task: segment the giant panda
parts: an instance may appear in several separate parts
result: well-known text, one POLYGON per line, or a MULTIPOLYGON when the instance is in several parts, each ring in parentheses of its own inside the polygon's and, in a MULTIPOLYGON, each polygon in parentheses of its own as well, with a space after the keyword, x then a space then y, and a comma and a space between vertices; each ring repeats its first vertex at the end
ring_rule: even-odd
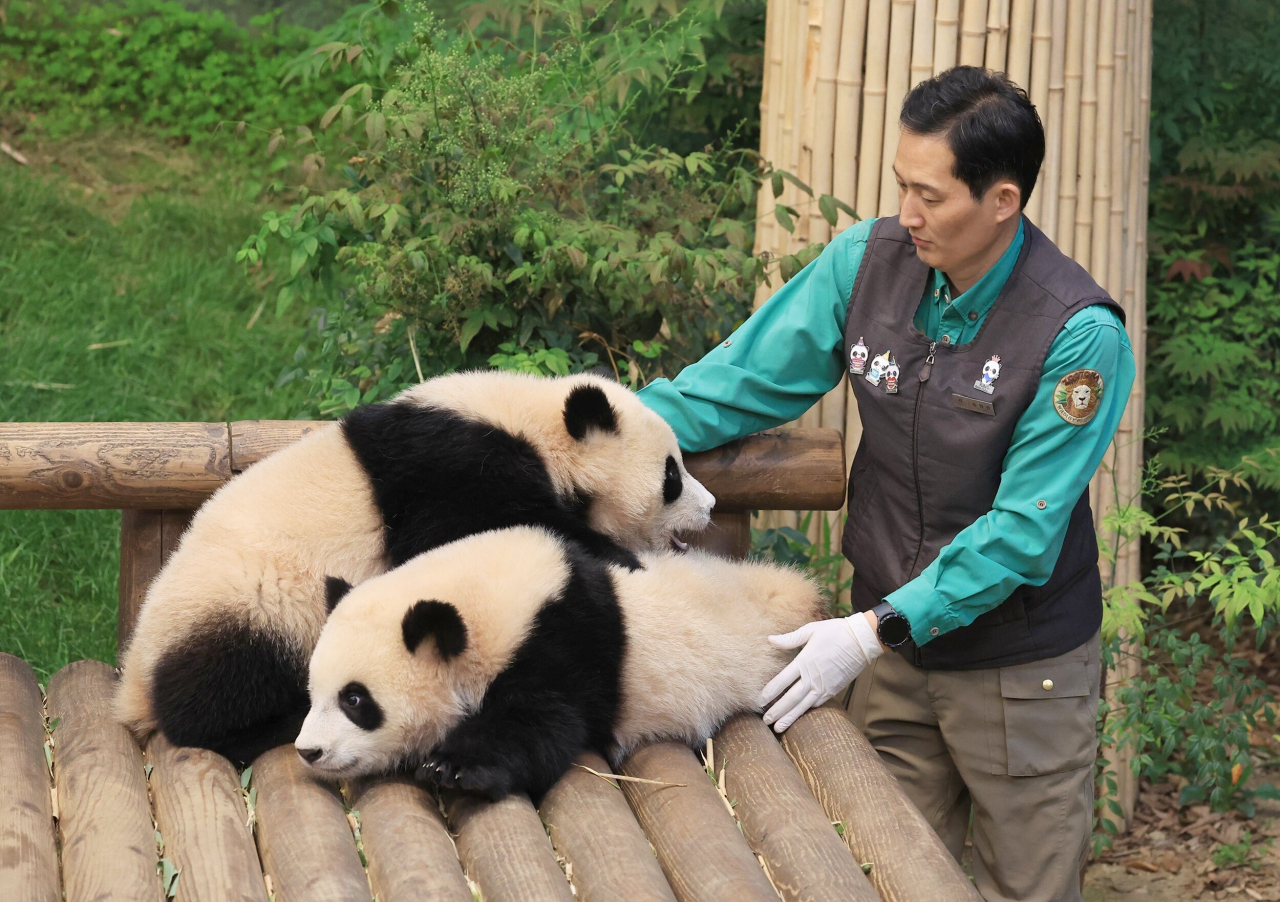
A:
POLYGON ((625 388, 600 376, 541 377, 495 371, 474 371, 427 380, 386 403, 366 405, 271 456, 229 481, 201 508, 146 596, 125 654, 114 714, 140 738, 158 729, 174 744, 207 748, 247 762, 266 749, 293 739, 307 709, 306 663, 326 617, 325 575, 358 584, 425 551, 476 532, 509 525, 540 524, 581 544, 589 554, 625 567, 639 566, 633 552, 682 544, 675 534, 705 528, 715 499, 685 471, 672 429, 625 388))
POLYGON ((584 749, 599 750, 616 764, 641 743, 668 738, 698 746, 733 712, 756 709, 759 693, 792 655, 772 647, 766 638, 822 617, 822 597, 811 580, 797 571, 769 563, 732 561, 701 552, 641 554, 642 570, 605 564, 566 539, 538 527, 517 527, 478 534, 436 549, 353 588, 333 580, 332 609, 309 664, 311 707, 295 743, 299 755, 321 776, 341 778, 415 767, 423 779, 497 798, 518 791, 538 800, 584 749))

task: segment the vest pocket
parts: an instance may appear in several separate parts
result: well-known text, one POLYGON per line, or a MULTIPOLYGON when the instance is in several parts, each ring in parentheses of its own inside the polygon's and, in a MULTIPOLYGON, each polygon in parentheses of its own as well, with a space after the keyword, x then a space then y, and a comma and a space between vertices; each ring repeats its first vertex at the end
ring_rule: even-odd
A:
POLYGON ((1000 668, 999 677, 1007 768, 1002 772, 1012 776, 1039 776, 1077 769, 1091 764, 1096 754, 1096 729, 1099 671, 1096 638, 1082 647, 1055 658, 1000 668))

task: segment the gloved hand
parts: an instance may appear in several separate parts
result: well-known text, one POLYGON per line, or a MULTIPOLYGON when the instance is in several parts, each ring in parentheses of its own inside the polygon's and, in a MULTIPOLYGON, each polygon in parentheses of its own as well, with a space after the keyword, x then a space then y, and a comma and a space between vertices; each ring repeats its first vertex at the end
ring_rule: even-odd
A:
POLYGON ((884 649, 865 615, 857 612, 849 617, 811 622, 788 634, 767 637, 774 647, 788 649, 805 646, 800 652, 762 691, 758 704, 763 708, 789 687, 788 691, 769 708, 763 718, 765 725, 772 724, 776 732, 782 733, 810 708, 825 702, 855 679, 869 663, 883 653, 884 649))

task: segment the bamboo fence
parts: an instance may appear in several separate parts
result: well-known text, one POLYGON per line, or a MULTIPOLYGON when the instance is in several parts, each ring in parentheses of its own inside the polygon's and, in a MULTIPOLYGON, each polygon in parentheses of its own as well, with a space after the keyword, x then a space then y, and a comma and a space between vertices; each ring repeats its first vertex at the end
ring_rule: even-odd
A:
MULTIPOLYGON (((860 217, 896 215, 897 193, 891 166, 897 146, 899 105, 911 86, 958 63, 1002 70, 1027 90, 1046 127, 1046 160, 1025 213, 1066 253, 1078 260, 1125 310, 1138 373, 1117 437, 1090 489, 1097 525, 1113 507, 1135 501, 1141 484, 1145 340, 1145 275, 1152 0, 769 0, 767 18, 766 59, 761 107, 761 155, 811 185, 815 197, 828 192, 853 205, 860 217)), ((788 181, 778 199, 766 183, 759 200, 756 251, 785 256, 829 239, 854 221, 844 212, 833 230, 818 212, 817 203, 788 181), (794 232, 785 231, 772 213, 778 202, 801 211, 794 232)), ((841 428, 850 460, 862 435, 855 400, 843 382, 800 419, 800 425, 841 428)), ((1104 584, 1123 584, 1139 578, 1138 548, 1131 542, 1102 564, 1104 584)), ((815 513, 808 526, 815 540, 824 515, 837 537, 842 515, 815 513)), ((1136 790, 1122 766, 1120 797, 1128 815, 1136 790)), ((767 516, 768 525, 798 525, 799 514, 779 512, 767 516)), ((779 286, 777 277, 756 296, 757 307, 779 286)))

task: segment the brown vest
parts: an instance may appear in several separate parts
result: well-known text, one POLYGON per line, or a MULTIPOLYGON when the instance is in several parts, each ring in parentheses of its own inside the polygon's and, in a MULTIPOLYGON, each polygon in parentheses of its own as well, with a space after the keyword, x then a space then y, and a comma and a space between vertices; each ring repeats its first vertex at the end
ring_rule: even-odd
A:
MULTIPOLYGON (((868 349, 867 372, 875 356, 891 350, 899 371, 895 393, 886 392, 887 377, 874 386, 861 374, 849 373, 863 428, 849 479, 848 518, 841 549, 855 568, 852 599, 855 610, 867 610, 918 575, 960 531, 991 510, 1015 425, 1034 397, 1049 348, 1069 318, 1087 306, 1105 303, 1122 318, 1124 313, 1078 264, 1060 252, 1029 220, 1024 220, 1024 242, 1015 267, 975 338, 962 347, 935 343, 916 328, 913 321, 931 273, 896 217, 885 217, 874 225, 848 305, 844 342, 845 366, 860 339, 868 349), (998 354, 1000 370, 990 395, 974 387, 986 363, 998 354)), ((1021 585, 1007 600, 972 623, 916 647, 912 642, 902 649, 919 666, 936 669, 972 669, 1035 661, 1065 653, 1091 638, 1101 623, 1101 584, 1097 564, 1098 553, 1087 489, 1072 512, 1064 544, 1050 579, 1042 586, 1021 585)))

